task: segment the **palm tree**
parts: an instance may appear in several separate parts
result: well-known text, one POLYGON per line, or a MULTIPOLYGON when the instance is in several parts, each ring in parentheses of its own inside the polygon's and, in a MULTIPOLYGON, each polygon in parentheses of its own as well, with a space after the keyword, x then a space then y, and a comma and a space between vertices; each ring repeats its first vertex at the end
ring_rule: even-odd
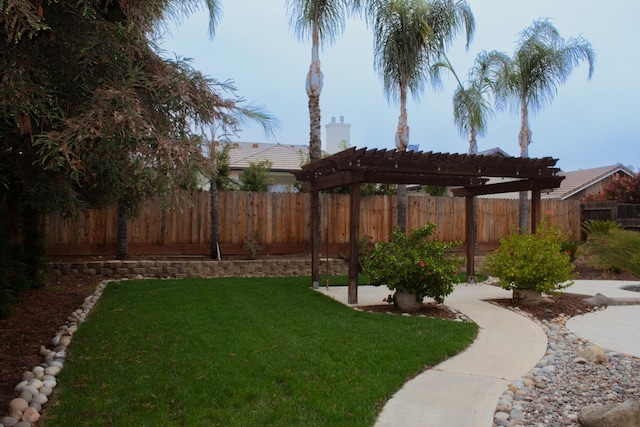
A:
MULTIPOLYGON (((531 141, 531 131, 529 125, 529 112, 535 112, 552 101, 558 90, 558 85, 564 83, 575 67, 585 60, 588 65, 588 79, 592 77, 596 55, 590 43, 582 37, 569 38, 566 42, 548 19, 534 20, 531 26, 522 31, 510 64, 495 82, 495 94, 500 107, 506 106, 521 114, 521 128, 519 134, 520 157, 528 157, 528 148, 531 141)), ((528 215, 528 198, 526 192, 520 192, 520 211, 519 226, 522 233, 527 229, 528 215)))
POLYGON ((299 39, 304 40, 310 39, 312 44, 311 57, 311 62, 306 81, 306 89, 309 100, 310 128, 310 149, 309 153, 311 161, 321 159, 321 127, 320 98, 323 82, 323 76, 321 71, 319 55, 320 45, 324 43, 332 43, 339 34, 343 32, 348 9, 348 0, 287 0, 287 6, 290 17, 290 23, 299 39))
POLYGON ((469 136, 469 154, 477 154, 477 137, 486 135, 487 128, 487 119, 493 116, 493 110, 487 98, 492 90, 496 76, 501 74, 509 64, 509 58, 500 53, 482 51, 477 55, 473 66, 469 72, 465 87, 446 57, 444 67, 450 69, 456 79, 458 85, 453 98, 454 120, 461 136, 469 136))
MULTIPOLYGON (((375 68, 382 75, 384 91, 387 98, 399 101, 400 113, 396 135, 396 146, 399 151, 406 150, 409 140, 409 132, 406 104, 409 90, 414 99, 418 100, 423 92, 425 81, 436 87, 441 84, 437 74, 430 73, 432 66, 440 60, 458 32, 464 28, 469 46, 476 22, 466 1, 440 0, 380 0, 369 2, 366 15, 374 29, 375 68)), ((407 201, 406 186, 398 185, 398 225, 402 230, 406 230, 407 214, 407 201)))
MULTIPOLYGON (((483 51, 477 55, 473 66, 469 72, 466 87, 460 79, 448 58, 445 54, 444 60, 436 64, 431 72, 437 75, 441 68, 449 70, 454 76, 458 84, 453 97, 454 122, 458 129, 461 136, 469 138, 469 155, 476 155, 478 151, 477 144, 477 136, 485 136, 487 128, 487 118, 493 116, 493 110, 487 98, 489 94, 495 74, 500 72, 500 68, 508 65, 510 59, 498 54, 483 51)), ((478 202, 477 198, 473 196, 473 220, 472 237, 474 248, 477 249, 477 220, 478 202)))
MULTIPOLYGON (((344 30, 349 0, 287 0, 287 6, 290 16, 290 22, 297 36, 302 40, 311 39, 312 48, 311 55, 311 62, 306 81, 306 89, 309 100, 308 104, 310 119, 310 138, 309 153, 310 161, 321 160, 321 123, 320 98, 323 82, 323 77, 320 66, 319 53, 321 43, 332 43, 337 35, 344 30)), ((318 260, 321 246, 320 227, 321 208, 318 191, 314 191, 311 195, 311 242, 312 252, 318 255, 311 258, 318 260)), ((319 269, 315 264, 312 268, 312 283, 314 288, 319 287, 319 269)), ((358 5, 359 1, 353 1, 354 9, 358 5)))

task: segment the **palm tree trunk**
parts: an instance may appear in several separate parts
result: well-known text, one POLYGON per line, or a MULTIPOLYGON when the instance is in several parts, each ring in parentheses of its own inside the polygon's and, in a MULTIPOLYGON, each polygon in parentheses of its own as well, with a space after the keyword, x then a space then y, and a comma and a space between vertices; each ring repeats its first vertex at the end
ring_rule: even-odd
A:
MULTIPOLYGON (((321 127, 320 94, 322 89, 323 77, 320 67, 319 54, 319 33, 317 25, 314 23, 312 35, 312 62, 307 76, 306 89, 309 99, 308 103, 310 118, 310 140, 309 153, 310 161, 321 160, 321 127)), ((311 196, 311 219, 310 223, 311 231, 312 271, 312 285, 314 289, 319 287, 320 274, 319 263, 321 244, 321 207, 319 195, 314 191, 311 196)))
MULTIPOLYGON (((478 247, 478 200, 476 196, 473 196, 472 201, 472 242, 475 254, 477 253, 478 247)), ((477 142, 476 138, 477 134, 475 128, 472 125, 470 131, 470 136, 469 155, 477 155, 477 142)))
MULTIPOLYGON (((396 148, 400 151, 406 151, 409 140, 409 128, 407 124, 406 98, 407 94, 407 90, 405 85, 400 85, 400 114, 396 136, 396 148)), ((405 233, 407 229, 407 221, 408 199, 406 184, 399 184, 397 190, 397 215, 398 213, 397 223, 398 227, 405 233)))
MULTIPOLYGON (((528 122, 528 111, 526 101, 523 100, 521 104, 521 129, 519 134, 520 156, 527 159, 529 156, 528 149, 531 139, 531 133, 528 122)), ((519 194, 519 229, 521 234, 527 233, 529 229, 528 224, 528 211, 529 207, 528 192, 522 190, 519 194)))

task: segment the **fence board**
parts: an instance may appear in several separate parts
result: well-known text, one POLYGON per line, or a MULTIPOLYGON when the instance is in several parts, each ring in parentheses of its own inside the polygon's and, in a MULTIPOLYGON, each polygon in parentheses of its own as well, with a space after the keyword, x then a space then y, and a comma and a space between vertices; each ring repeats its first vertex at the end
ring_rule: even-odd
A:
MULTIPOLYGON (((310 199, 307 194, 278 193, 219 192, 219 216, 220 246, 228 250, 241 251, 254 230, 259 232, 263 247, 285 252, 288 248, 308 248, 310 199)), ((130 244, 136 253, 150 247, 154 253, 199 253, 209 247, 210 231, 210 194, 205 191, 183 193, 180 198, 171 201, 172 209, 162 209, 170 202, 166 200, 153 200, 145 202, 139 216, 129 221, 130 244)), ((103 210, 83 212, 74 222, 53 216, 47 219, 47 237, 51 255, 64 254, 70 255, 113 250, 117 241, 117 213, 115 207, 103 210)), ((408 227, 413 228, 431 221, 437 224, 435 236, 442 241, 465 239, 465 218, 464 199, 460 198, 411 195, 408 201, 408 227)), ((481 244, 494 244, 507 235, 518 222, 518 200, 478 198, 478 239, 481 244)), ((396 196, 367 196, 362 198, 360 215, 361 235, 374 242, 389 240, 396 221, 396 196)), ((348 243, 349 227, 349 195, 321 194, 323 251, 327 244, 333 248, 344 247, 348 243)), ((570 232, 572 240, 580 240, 581 204, 575 201, 542 200, 541 206, 544 212, 549 211, 552 220, 559 223, 570 232)))

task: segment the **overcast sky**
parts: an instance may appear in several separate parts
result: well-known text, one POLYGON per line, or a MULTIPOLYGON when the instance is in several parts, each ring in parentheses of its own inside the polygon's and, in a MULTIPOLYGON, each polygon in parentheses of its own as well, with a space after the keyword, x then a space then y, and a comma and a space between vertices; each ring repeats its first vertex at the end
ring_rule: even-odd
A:
MULTIPOLYGON (((640 2, 636 0, 614 0, 607 2, 576 0, 468 0, 476 20, 475 37, 468 51, 464 50, 464 38, 460 36, 448 54, 460 77, 465 77, 478 52, 485 50, 499 50, 511 56, 520 32, 538 18, 549 18, 565 39, 581 35, 591 43, 597 54, 594 76, 588 81, 588 68, 584 64, 575 69, 552 103, 530 118, 533 142, 529 149, 530 157, 553 157, 559 159, 558 165, 565 171, 604 166, 620 163, 638 170, 640 161, 640 51, 635 46, 637 18, 640 14, 640 2)), ((298 41, 290 28, 284 0, 222 0, 223 15, 213 39, 208 37, 206 12, 197 13, 180 23, 171 25, 162 45, 168 56, 178 55, 191 58, 196 69, 220 81, 233 79, 242 97, 263 107, 280 120, 281 129, 277 138, 268 140, 260 127, 247 127, 235 140, 245 142, 278 142, 284 144, 309 144, 309 117, 305 81, 310 62, 310 43, 298 41)), ((393 149, 399 109, 395 102, 389 103, 383 93, 381 80, 373 68, 372 35, 363 22, 351 19, 347 21, 346 31, 332 45, 323 47, 320 56, 324 80, 321 102, 323 141, 324 149, 324 126, 334 117, 344 116, 345 122, 351 124, 351 146, 393 149)), ((410 144, 418 144, 421 151, 468 153, 468 140, 460 136, 453 122, 451 98, 456 86, 454 78, 445 76, 443 89, 436 92, 427 87, 419 102, 409 101, 410 144)), ((499 146, 513 157, 519 155, 518 137, 520 117, 508 112, 497 112, 489 124, 487 135, 478 140, 479 151, 499 146)))

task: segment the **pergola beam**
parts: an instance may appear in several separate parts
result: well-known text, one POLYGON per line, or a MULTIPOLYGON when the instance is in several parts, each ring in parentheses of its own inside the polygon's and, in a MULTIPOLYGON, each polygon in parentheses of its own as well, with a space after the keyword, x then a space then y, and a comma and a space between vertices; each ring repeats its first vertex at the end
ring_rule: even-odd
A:
POLYGON ((480 186, 466 186, 462 188, 451 189, 454 196, 460 197, 475 196, 491 194, 496 194, 514 192, 551 189, 559 187, 561 182, 564 178, 563 176, 556 176, 533 179, 526 179, 492 184, 488 184, 480 186))

